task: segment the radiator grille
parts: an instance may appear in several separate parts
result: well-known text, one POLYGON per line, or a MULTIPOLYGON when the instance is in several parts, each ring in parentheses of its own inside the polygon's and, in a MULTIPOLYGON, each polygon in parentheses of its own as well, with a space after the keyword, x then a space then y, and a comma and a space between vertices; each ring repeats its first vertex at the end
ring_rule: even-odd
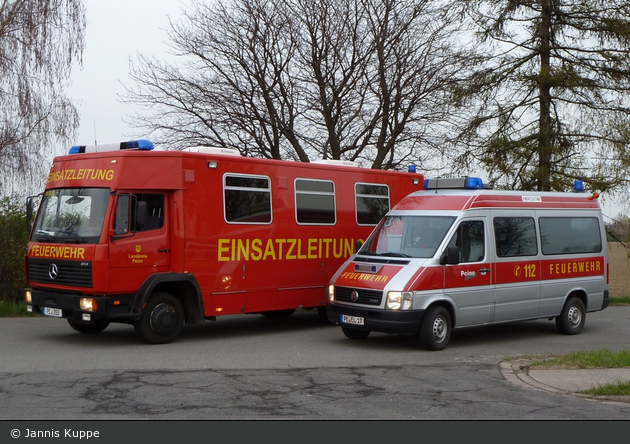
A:
POLYGON ((335 286, 335 301, 377 306, 381 304, 383 292, 375 290, 359 289, 335 286), (358 298, 356 300, 352 300, 352 294, 355 290, 358 294, 358 298))
POLYGON ((28 265, 28 275, 31 282, 79 287, 92 287, 92 263, 85 261, 68 261, 58 260, 29 258, 27 263, 28 265))

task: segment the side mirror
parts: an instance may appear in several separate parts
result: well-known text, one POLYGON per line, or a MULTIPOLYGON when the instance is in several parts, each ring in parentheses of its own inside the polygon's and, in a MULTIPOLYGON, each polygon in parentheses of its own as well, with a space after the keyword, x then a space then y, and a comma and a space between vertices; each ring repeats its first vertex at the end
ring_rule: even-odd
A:
POLYGON ((26 217, 27 231, 30 235, 33 225, 34 225, 35 207, 38 206, 41 201, 41 197, 43 196, 43 192, 35 196, 31 196, 27 197, 26 202, 26 217), (37 198, 37 203, 35 202, 37 198))
POLYGON ((357 240, 355 246, 355 253, 357 253, 359 251, 363 244, 363 241, 359 240, 357 240))
POLYGON ((460 251, 459 247, 447 247, 446 251, 440 258, 440 265, 455 265, 460 263, 460 251))

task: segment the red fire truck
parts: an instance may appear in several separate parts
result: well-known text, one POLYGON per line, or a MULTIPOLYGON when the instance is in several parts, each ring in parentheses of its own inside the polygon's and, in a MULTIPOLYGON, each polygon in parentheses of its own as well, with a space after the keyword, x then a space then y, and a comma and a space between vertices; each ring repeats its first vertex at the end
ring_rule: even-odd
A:
MULTIPOLYGON (((326 286, 337 269, 356 249, 357 242, 363 241, 391 207, 408 194, 422 188, 423 176, 410 167, 410 173, 360 168, 348 161, 324 161, 308 163, 243 157, 235 150, 199 147, 181 151, 154 150, 150 141, 141 140, 111 144, 73 147, 68 155, 55 157, 31 232, 25 263, 28 286, 25 296, 29 311, 66 319, 72 328, 83 333, 99 333, 112 322, 132 324, 140 337, 150 343, 166 343, 176 338, 185 324, 196 324, 228 314, 258 313, 278 317, 289 316, 296 308, 316 309, 325 320, 326 286)), ((35 199, 28 198, 30 215, 35 199)))

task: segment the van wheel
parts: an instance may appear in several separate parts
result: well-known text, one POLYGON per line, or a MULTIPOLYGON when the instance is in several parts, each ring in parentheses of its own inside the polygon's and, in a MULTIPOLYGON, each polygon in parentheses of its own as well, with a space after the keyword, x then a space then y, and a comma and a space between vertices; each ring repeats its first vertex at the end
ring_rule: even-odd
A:
POLYGON ((451 318, 448 310, 444 307, 435 305, 428 308, 422 319, 418 334, 418 339, 422 347, 426 349, 435 351, 445 349, 450 339, 451 331, 451 318))
POLYGON ((361 330, 349 328, 342 326, 342 330, 346 337, 350 338, 351 339, 364 339, 368 337, 371 331, 367 330, 361 330))
POLYGON ((72 328, 78 332, 86 334, 94 334, 102 332, 111 323, 108 321, 101 320, 97 321, 93 321, 89 323, 83 323, 69 319, 67 321, 72 328))
POLYGON ((158 292, 149 299, 148 303, 139 320, 134 323, 134 327, 137 334, 148 343, 153 344, 159 344, 168 343, 177 337, 183 328, 184 318, 183 307, 179 300, 172 294, 165 292, 158 292))
POLYGON ((562 334, 573 335, 580 333, 584 326, 585 322, 585 316, 586 312, 584 303, 580 298, 573 296, 567 300, 560 315, 556 317, 556 323, 557 327, 562 334))
POLYGON ((290 317, 295 311, 295 309, 288 309, 284 310, 280 310, 261 312, 262 315, 266 317, 278 319, 284 319, 290 317))

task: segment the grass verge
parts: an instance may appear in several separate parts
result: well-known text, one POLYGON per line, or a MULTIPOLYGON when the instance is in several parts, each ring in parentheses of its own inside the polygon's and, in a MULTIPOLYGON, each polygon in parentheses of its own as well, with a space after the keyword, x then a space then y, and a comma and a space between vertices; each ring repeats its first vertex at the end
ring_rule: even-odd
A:
POLYGON ((33 316, 37 316, 37 314, 27 312, 26 307, 26 303, 22 301, 9 302, 5 301, 0 301, 0 317, 14 317, 33 316))
POLYGON ((611 297, 610 300, 610 304, 611 306, 618 305, 630 305, 630 296, 623 296, 619 297, 611 297))
MULTIPOLYGON (((600 368, 615 368, 630 367, 630 349, 615 351, 605 349, 602 350, 573 352, 560 357, 531 362, 530 367, 543 368, 589 369, 600 368)), ((578 393, 602 396, 630 396, 630 381, 620 381, 615 384, 607 384, 585 390, 578 391, 578 393)))

